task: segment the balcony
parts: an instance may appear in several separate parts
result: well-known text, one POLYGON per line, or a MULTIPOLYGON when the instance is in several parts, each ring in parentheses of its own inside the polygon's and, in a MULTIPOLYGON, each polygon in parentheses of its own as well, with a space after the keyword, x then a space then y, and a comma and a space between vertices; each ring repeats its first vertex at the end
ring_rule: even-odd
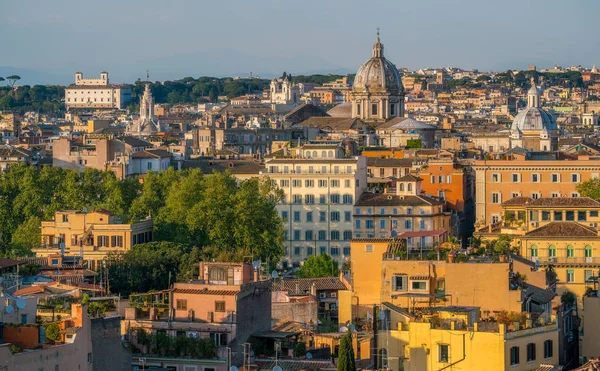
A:
POLYGON ((567 257, 529 257, 530 260, 534 262, 538 261, 543 264, 549 263, 550 264, 600 264, 600 257, 571 257, 573 258, 567 257))

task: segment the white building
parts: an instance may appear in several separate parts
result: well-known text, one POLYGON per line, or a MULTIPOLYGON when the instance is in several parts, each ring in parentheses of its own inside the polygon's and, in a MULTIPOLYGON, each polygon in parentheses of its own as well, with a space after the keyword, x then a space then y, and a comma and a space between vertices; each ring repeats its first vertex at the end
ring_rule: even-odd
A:
POLYGON ((75 85, 65 88, 65 103, 67 110, 74 108, 113 109, 123 109, 131 100, 132 91, 130 87, 110 84, 107 72, 102 72, 99 79, 84 79, 81 72, 75 73, 75 85))
POLYGON ((289 264, 304 261, 308 256, 326 253, 336 260, 341 262, 350 258, 350 243, 353 231, 353 204, 367 187, 367 159, 363 157, 340 158, 341 152, 336 145, 323 145, 319 148, 314 145, 309 145, 311 150, 301 151, 301 158, 275 158, 266 160, 264 175, 269 176, 285 193, 285 199, 276 207, 282 219, 286 236, 285 240, 286 254, 284 261, 289 264))

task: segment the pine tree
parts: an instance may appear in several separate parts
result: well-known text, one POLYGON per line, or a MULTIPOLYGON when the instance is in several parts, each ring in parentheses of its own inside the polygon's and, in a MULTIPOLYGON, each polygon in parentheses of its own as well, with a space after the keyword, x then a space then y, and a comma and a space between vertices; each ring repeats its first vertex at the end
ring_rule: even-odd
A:
POLYGON ((337 368, 338 371, 356 371, 355 359, 354 354, 352 342, 352 334, 350 329, 342 338, 340 342, 338 363, 337 368))

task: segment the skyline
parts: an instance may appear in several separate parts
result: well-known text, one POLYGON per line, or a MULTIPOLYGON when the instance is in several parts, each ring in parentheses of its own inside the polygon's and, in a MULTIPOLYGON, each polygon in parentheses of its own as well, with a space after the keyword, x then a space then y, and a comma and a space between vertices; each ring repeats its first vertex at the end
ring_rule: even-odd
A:
POLYGON ((275 0, 258 2, 251 6, 230 1, 212 4, 180 2, 173 6, 154 1, 129 3, 105 2, 106 6, 99 8, 69 0, 51 3, 38 3, 35 7, 19 2, 4 4, 5 11, 0 13, 0 33, 14 36, 5 40, 4 50, 10 50, 0 62, 0 74, 22 71, 22 84, 47 83, 72 84, 74 72, 81 71, 86 76, 94 76, 106 69, 114 82, 130 82, 143 77, 149 68, 152 80, 169 80, 192 76, 246 76, 250 73, 266 77, 278 76, 284 71, 294 74, 315 73, 353 73, 370 55, 378 26, 387 57, 400 68, 448 67, 475 68, 485 71, 503 71, 509 69, 526 69, 531 63, 540 67, 579 65, 590 66, 600 60, 600 51, 591 47, 600 28, 593 15, 600 11, 600 3, 589 1, 566 3, 558 1, 507 1, 498 6, 467 0, 458 5, 436 0, 425 3, 392 3, 380 0, 367 3, 353 1, 306 2, 290 4, 275 0), (575 45, 590 45, 586 49, 575 45))

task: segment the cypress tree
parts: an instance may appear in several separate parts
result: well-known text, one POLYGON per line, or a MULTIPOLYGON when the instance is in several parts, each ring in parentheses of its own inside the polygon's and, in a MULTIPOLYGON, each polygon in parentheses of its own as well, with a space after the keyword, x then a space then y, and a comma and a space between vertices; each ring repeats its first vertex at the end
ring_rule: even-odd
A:
POLYGON ((350 330, 342 337, 340 342, 338 363, 337 368, 338 371, 356 371, 355 359, 354 354, 352 343, 352 334, 350 330))

